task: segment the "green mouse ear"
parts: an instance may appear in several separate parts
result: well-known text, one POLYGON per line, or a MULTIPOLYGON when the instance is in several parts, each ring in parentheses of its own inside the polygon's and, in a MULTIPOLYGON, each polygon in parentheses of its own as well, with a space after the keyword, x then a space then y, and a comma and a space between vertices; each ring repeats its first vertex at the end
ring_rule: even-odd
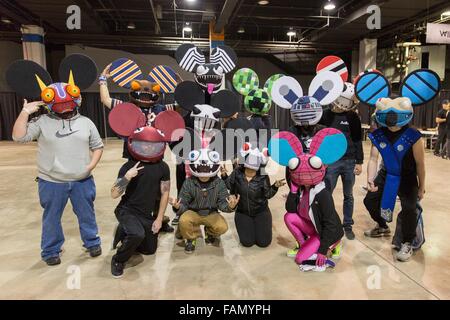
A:
POLYGON ((255 71, 249 68, 244 68, 237 70, 233 77, 233 85, 237 92, 242 95, 247 96, 251 91, 259 88, 259 79, 255 71))

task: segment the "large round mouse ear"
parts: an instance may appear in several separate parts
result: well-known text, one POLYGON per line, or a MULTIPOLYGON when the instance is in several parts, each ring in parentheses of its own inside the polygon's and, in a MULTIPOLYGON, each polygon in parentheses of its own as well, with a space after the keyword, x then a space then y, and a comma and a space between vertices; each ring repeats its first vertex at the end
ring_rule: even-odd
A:
POLYGON ((231 116, 238 112, 240 108, 238 96, 234 93, 228 90, 222 90, 216 93, 211 96, 211 106, 220 109, 220 118, 226 118, 231 116))
POLYGON ((347 140, 344 134, 340 131, 336 129, 332 128, 326 128, 319 131, 313 138, 311 142, 310 149, 310 153, 319 157, 325 165, 329 165, 337 161, 345 155, 347 148, 347 140))
POLYGON ((365 73, 359 77, 355 84, 355 93, 358 100, 370 106, 375 106, 376 102, 380 99, 389 97, 391 94, 391 90, 389 82, 385 76, 380 73, 375 71, 365 73))
POLYGON ((169 142, 178 141, 183 137, 185 128, 185 124, 184 120, 178 112, 171 110, 167 110, 169 111, 164 111, 160 113, 156 116, 155 121, 154 127, 160 131, 161 135, 165 137, 165 141, 169 142))
POLYGON ((178 47, 175 53, 175 58, 179 65, 186 71, 191 72, 195 72, 198 66, 207 63, 204 55, 199 48, 192 44, 183 44, 178 47))
POLYGON ((266 90, 261 89, 257 89, 252 91, 245 97, 244 101, 244 105, 247 110, 251 113, 260 115, 264 115, 268 114, 272 104, 272 100, 266 90))
POLYGON ((205 104, 205 94, 203 90, 194 82, 190 81, 184 81, 177 85, 175 92, 175 100, 180 106, 182 108, 186 110, 192 111, 195 105, 200 104, 205 104))
POLYGON ((271 94, 272 99, 279 107, 287 109, 291 109, 292 105, 301 97, 303 96, 303 89, 295 78, 287 76, 283 76, 274 82, 272 87, 271 94))
POLYGON ((318 100, 321 105, 326 105, 330 104, 334 101, 340 96, 344 89, 344 83, 341 77, 337 73, 329 71, 322 71, 318 73, 311 83, 309 89, 308 95, 318 100))
POLYGON ((21 96, 29 98, 36 98, 40 96, 43 89, 52 83, 52 79, 48 72, 38 64, 36 62, 29 60, 17 60, 9 66, 6 72, 6 81, 11 88, 21 96))
POLYGON ((153 68, 149 74, 149 80, 156 83, 160 86, 163 93, 173 93, 177 85, 177 76, 175 71, 171 68, 164 65, 160 65, 153 68))
POLYGON ((286 131, 281 131, 272 136, 268 144, 268 151, 269 155, 272 159, 278 163, 283 166, 288 166, 290 160, 293 158, 299 157, 303 152, 302 144, 296 135, 290 132, 286 131))
POLYGON ((265 89, 269 96, 270 97, 271 97, 271 93, 273 86, 274 83, 279 79, 285 75, 282 74, 275 74, 273 75, 267 79, 263 87, 264 91, 265 89))
POLYGON ((230 47, 225 45, 221 45, 213 49, 210 56, 210 63, 215 64, 217 64, 223 68, 224 72, 224 73, 228 73, 232 71, 236 66, 237 60, 237 56, 234 50, 230 47))
POLYGON ((255 71, 249 68, 242 68, 237 70, 233 76, 232 82, 235 89, 240 94, 245 96, 249 94, 249 92, 255 90, 259 88, 259 79, 255 71))
POLYGON ((425 104, 430 101, 434 99, 438 94, 441 86, 440 81, 439 75, 435 72, 431 70, 425 69, 420 69, 412 72, 406 77, 401 85, 400 90, 400 95, 403 97, 408 97, 411 101, 413 106, 417 106, 425 104))
POLYGON ((136 129, 146 126, 146 118, 143 112, 135 105, 131 103, 122 103, 117 105, 113 108, 109 114, 109 124, 112 130, 116 133, 121 136, 127 137, 131 135, 136 129))
POLYGON ((345 63, 341 58, 336 56, 331 55, 322 59, 318 64, 316 68, 316 72, 319 73, 323 71, 329 71, 333 72, 338 73, 344 82, 347 82, 348 78, 348 71, 347 67, 345 63))
POLYGON ((131 89, 131 82, 134 80, 143 80, 143 75, 141 70, 137 64, 133 61, 129 59, 125 58, 121 58, 116 60, 111 63, 110 72, 111 77, 114 83, 119 86, 124 88, 131 89))
POLYGON ((71 54, 63 59, 60 65, 59 70, 59 80, 62 82, 66 82, 70 84, 74 84, 82 90, 87 88, 92 85, 97 78, 98 70, 96 65, 94 61, 89 57, 85 55, 81 54, 71 54))

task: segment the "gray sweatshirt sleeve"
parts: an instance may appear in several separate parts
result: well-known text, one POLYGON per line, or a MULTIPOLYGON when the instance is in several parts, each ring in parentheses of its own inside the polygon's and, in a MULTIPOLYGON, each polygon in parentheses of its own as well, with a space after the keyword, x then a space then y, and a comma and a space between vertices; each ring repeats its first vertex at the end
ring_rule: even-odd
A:
POLYGON ((14 138, 14 141, 22 143, 25 143, 33 141, 38 139, 41 133, 41 129, 40 124, 42 120, 41 119, 42 116, 33 119, 27 123, 27 131, 25 135, 21 138, 14 138))
POLYGON ((101 138, 96 126, 95 125, 89 118, 90 133, 89 144, 89 148, 92 150, 103 148, 104 145, 101 138))

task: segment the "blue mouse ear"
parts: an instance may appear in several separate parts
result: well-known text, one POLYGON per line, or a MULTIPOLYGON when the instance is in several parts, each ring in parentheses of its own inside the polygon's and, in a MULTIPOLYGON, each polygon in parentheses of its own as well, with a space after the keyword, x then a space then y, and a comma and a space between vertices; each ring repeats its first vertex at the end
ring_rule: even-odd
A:
POLYGON ((439 77, 437 73, 431 70, 427 69, 420 69, 412 72, 406 77, 401 85, 400 89, 400 93, 402 97, 408 97, 411 101, 413 106, 417 106, 425 104, 430 101, 434 99, 438 94, 441 86, 439 77))
POLYGON ((359 77, 355 84, 355 93, 358 100, 366 104, 374 107, 379 98, 388 98, 391 94, 391 90, 389 82, 386 77, 378 72, 368 72, 359 77))
POLYGON ((299 157, 303 152, 302 144, 299 140, 293 133, 286 131, 281 131, 274 135, 270 140, 268 144, 268 148, 269 156, 276 162, 283 166, 288 166, 290 160, 293 158, 299 157))

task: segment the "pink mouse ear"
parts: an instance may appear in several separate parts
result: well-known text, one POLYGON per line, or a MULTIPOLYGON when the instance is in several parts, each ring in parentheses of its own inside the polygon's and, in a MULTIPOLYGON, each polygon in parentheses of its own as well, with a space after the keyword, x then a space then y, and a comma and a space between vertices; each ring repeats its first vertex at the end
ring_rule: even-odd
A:
POLYGON ((155 119, 154 126, 157 130, 158 129, 165 139, 165 141, 170 142, 179 141, 183 137, 185 129, 185 124, 184 120, 178 112, 171 110, 167 110, 169 111, 164 111, 158 114, 155 119))
POLYGON ((109 122, 110 126, 114 132, 121 136, 127 137, 131 135, 136 129, 142 127, 146 125, 146 118, 143 112, 135 105, 131 103, 122 103, 117 105, 113 108, 109 114, 109 122))

